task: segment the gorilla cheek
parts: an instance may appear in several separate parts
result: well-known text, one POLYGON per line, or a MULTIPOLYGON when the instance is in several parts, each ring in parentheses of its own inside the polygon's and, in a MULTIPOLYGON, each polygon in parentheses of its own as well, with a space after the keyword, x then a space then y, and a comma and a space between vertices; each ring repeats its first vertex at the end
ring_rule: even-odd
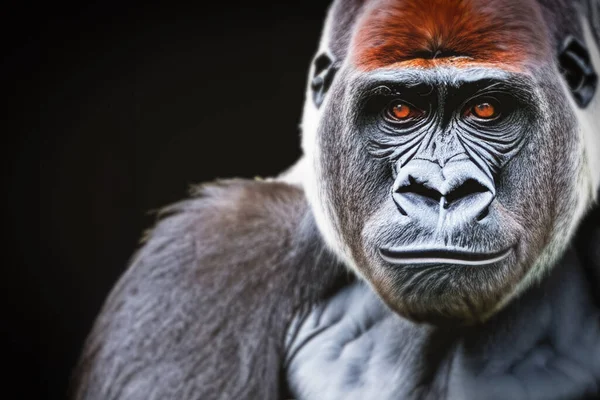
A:
MULTIPOLYGON (((358 263, 358 260, 364 258, 366 248, 362 233, 371 217, 376 211, 382 208, 387 198, 385 188, 392 184, 388 182, 383 182, 375 176, 375 171, 371 168, 372 174, 362 174, 366 171, 357 168, 354 176, 348 176, 339 183, 344 186, 344 191, 347 195, 346 199, 346 203, 337 208, 340 219, 343 222, 341 226, 343 236, 347 238, 347 243, 352 254, 353 259, 357 261, 357 268, 363 268, 368 267, 367 263, 363 262, 358 263)), ((366 259, 371 259, 369 255, 366 259)))
POLYGON ((364 245, 361 235, 365 223, 388 199, 392 181, 389 165, 369 156, 367 144, 358 129, 354 128, 350 118, 345 122, 340 107, 336 104, 332 104, 326 112, 327 116, 324 120, 320 134, 320 155, 322 176, 318 177, 318 182, 327 204, 325 204, 333 218, 337 237, 344 241, 344 247, 351 253, 351 258, 357 262, 357 268, 364 268, 365 262, 358 263, 357 259, 364 259, 364 245))
POLYGON ((537 253, 544 247, 548 239, 544 232, 548 232, 551 226, 552 218, 556 211, 556 190, 553 186, 556 179, 554 166, 556 162, 552 153, 556 153, 549 137, 541 127, 536 127, 528 132, 531 136, 517 155, 504 166, 497 179, 498 190, 497 195, 497 207, 510 218, 514 220, 515 225, 511 229, 519 230, 521 247, 526 248, 537 253))

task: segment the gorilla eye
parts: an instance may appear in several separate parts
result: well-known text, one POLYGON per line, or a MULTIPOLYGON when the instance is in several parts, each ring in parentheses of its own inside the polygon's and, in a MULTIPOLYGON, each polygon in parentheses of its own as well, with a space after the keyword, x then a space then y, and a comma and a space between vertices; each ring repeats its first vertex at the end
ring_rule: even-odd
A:
POLYGON ((423 112, 410 104, 400 101, 394 101, 388 105, 385 114, 385 118, 389 121, 393 123, 403 123, 412 121, 417 118, 421 116, 423 112))
POLYGON ((496 107, 492 103, 488 102, 481 102, 468 109, 466 114, 469 116, 471 115, 483 120, 488 120, 495 119, 499 114, 496 107))
POLYGON ((400 103, 393 105, 391 112, 392 111, 394 118, 399 119, 405 119, 409 117, 411 113, 411 109, 408 105, 400 103))

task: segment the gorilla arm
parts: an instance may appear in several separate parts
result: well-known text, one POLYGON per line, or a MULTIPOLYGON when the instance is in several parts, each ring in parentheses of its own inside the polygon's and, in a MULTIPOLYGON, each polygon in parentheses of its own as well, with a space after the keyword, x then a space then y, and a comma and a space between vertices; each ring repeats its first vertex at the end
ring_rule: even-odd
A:
POLYGON ((284 338, 288 324, 301 305, 308 305, 325 295, 344 275, 321 244, 302 190, 286 183, 235 180, 202 186, 195 197, 166 209, 165 216, 152 232, 108 298, 85 345, 76 373, 73 387, 75 399, 197 399, 236 398, 276 399, 283 395, 281 382, 284 338))

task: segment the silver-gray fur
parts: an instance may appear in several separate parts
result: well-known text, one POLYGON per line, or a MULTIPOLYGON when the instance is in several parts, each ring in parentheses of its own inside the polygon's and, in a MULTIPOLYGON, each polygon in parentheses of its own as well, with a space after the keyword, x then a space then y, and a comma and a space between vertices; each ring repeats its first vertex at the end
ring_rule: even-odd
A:
POLYGON ((344 283, 347 279, 317 238, 312 218, 301 190, 283 183, 250 181, 226 181, 200 187, 192 199, 165 209, 163 218, 149 234, 142 249, 135 256, 129 268, 109 296, 86 343, 73 384, 73 399, 131 400, 137 399, 277 399, 284 394, 282 360, 285 355, 284 340, 286 327, 294 314, 330 291, 339 276, 344 283))

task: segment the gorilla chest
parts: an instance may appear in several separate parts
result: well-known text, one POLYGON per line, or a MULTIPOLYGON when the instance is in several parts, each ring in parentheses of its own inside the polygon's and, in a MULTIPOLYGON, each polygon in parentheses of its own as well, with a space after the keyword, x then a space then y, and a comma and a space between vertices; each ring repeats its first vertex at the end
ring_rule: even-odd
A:
MULTIPOLYGON (((418 390, 421 394, 420 382, 426 378, 420 353, 427 342, 426 328, 410 333, 410 324, 390 311, 370 289, 362 284, 354 284, 326 302, 313 309, 306 317, 295 319, 288 333, 286 365, 289 386, 296 399, 376 399, 410 398, 418 390)), ((432 383, 444 381, 433 377, 432 383)))
MULTIPOLYGON (((443 333, 429 326, 414 324, 400 317, 388 309, 369 287, 361 283, 356 283, 314 308, 306 315, 298 316, 289 328, 287 339, 286 373, 289 389, 294 399, 501 399, 579 399, 596 394, 600 383, 600 343, 596 326, 590 341, 573 348, 570 355, 560 354, 547 339, 547 329, 540 319, 532 318, 526 332, 502 332, 503 340, 496 337, 483 340, 476 346, 469 345, 461 334, 450 332, 443 333)), ((520 329, 518 322, 513 325, 516 330, 520 329)))

